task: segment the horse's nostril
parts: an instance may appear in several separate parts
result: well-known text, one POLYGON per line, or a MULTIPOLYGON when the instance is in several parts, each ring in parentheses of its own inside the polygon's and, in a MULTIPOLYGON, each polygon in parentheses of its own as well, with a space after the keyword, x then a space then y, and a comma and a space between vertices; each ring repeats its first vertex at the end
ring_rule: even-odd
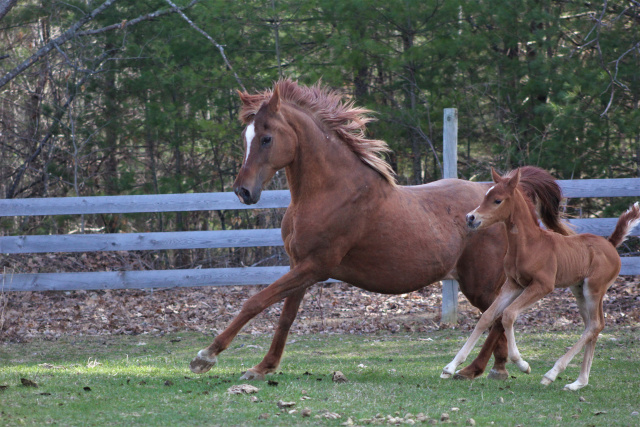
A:
POLYGON ((475 221, 475 216, 471 214, 467 215, 467 220, 468 222, 472 222, 475 221))
POLYGON ((250 201, 251 197, 251 194, 249 190, 244 187, 237 187, 235 190, 236 195, 242 199, 242 201, 246 203, 246 202, 250 201))

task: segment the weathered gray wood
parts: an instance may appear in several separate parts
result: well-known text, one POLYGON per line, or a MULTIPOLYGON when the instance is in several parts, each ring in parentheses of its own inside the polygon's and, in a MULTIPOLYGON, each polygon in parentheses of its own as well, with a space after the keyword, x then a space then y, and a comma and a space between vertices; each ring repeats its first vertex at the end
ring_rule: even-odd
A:
POLYGON ((618 178, 616 179, 594 179, 572 180, 560 180, 558 181, 563 191, 564 196, 572 198, 586 197, 590 198, 595 197, 640 197, 640 178, 618 178))
POLYGON ((0 253, 29 253, 62 252, 116 251, 137 250, 190 249, 213 248, 248 247, 283 246, 280 229, 262 229, 258 230, 195 231, 187 232, 122 233, 106 234, 65 235, 44 235, 12 236, 0 237, 0 253))
POLYGON ((290 202, 290 194, 288 190, 264 191, 260 201, 254 205, 245 205, 241 203, 233 192, 211 193, 199 193, 148 195, 45 198, 11 199, 0 199, 0 216, 66 215, 75 214, 161 212, 215 210, 278 208, 287 207, 290 202))
MULTIPOLYGON (((243 205, 232 192, 214 193, 200 193, 148 195, 44 198, 14 199, 0 199, 0 216, 66 215, 79 214, 160 212, 213 210, 277 208, 287 207, 290 202, 289 190, 263 191, 261 201, 255 205, 243 205)), ((640 178, 623 178, 617 179, 570 180, 559 180, 560 184, 566 197, 640 197, 640 178)), ((454 177, 449 169, 457 162, 450 160, 451 156, 447 155, 444 160, 445 177, 454 177)), ((447 147, 447 153, 457 153, 450 151, 447 147)))
MULTIPOLYGON (((593 218, 589 219, 570 219, 569 223, 575 227, 574 230, 578 233, 589 233, 601 236, 608 237, 613 231, 618 220, 617 218, 593 218)), ((640 226, 636 226, 630 233, 631 236, 640 236, 640 226)))
POLYGON ((0 286, 5 291, 53 291, 124 289, 165 288, 203 286, 264 285, 273 282, 289 271, 289 267, 285 266, 273 267, 219 268, 211 269, 163 270, 108 272, 54 273, 0 275, 0 286))
MULTIPOLYGON (((458 114, 457 109, 453 108, 444 108, 443 127, 443 178, 457 178, 457 147, 458 125, 458 114)), ((441 323, 446 324, 456 324, 458 315, 458 303, 459 285, 457 281, 453 280, 442 280, 442 294, 441 323)))
POLYGON ((640 257, 621 257, 622 265, 620 275, 631 276, 640 275, 640 257))

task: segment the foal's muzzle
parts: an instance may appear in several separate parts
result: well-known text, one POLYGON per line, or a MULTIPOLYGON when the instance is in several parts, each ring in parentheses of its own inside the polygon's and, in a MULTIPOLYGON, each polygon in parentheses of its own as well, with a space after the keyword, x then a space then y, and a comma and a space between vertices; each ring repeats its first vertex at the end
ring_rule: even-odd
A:
POLYGON ((478 221, 475 215, 471 213, 466 215, 466 219, 468 228, 473 230, 477 229, 480 225, 482 221, 478 221))

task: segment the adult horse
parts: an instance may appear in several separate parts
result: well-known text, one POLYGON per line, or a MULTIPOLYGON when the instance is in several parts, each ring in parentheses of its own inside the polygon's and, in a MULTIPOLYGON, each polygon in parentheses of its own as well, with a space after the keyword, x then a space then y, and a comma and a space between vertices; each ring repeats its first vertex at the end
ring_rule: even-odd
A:
MULTIPOLYGON (((483 311, 490 306, 505 279, 502 261, 507 248, 505 228, 497 226, 475 233, 468 234, 465 215, 481 202, 490 185, 453 179, 447 179, 420 186, 397 186, 390 166, 378 154, 389 149, 385 142, 365 138, 368 110, 357 108, 334 92, 320 86, 305 87, 283 79, 271 90, 256 94, 239 93, 243 106, 239 117, 247 126, 243 133, 246 146, 245 160, 234 184, 234 191, 244 204, 254 204, 259 200, 263 186, 281 169, 285 169, 292 200, 284 216, 281 228, 285 248, 290 258, 291 270, 268 287, 248 299, 229 326, 192 360, 190 367, 194 373, 204 373, 217 363, 217 355, 225 349, 246 323, 269 306, 285 298, 283 309, 270 348, 262 361, 243 375, 242 379, 263 379, 278 368, 289 330, 307 288, 318 282, 333 278, 373 292, 395 294, 411 292, 445 278, 453 278, 459 281, 461 290, 471 303, 483 311)), ((522 168, 521 186, 541 207, 541 216, 547 226, 560 232, 564 230, 557 217, 560 194, 556 182, 545 172, 536 168, 522 168)), ((457 374, 464 378, 474 378, 482 374, 493 351, 495 362, 490 377, 506 378, 507 346, 502 324, 498 322, 491 330, 477 359, 457 374)))

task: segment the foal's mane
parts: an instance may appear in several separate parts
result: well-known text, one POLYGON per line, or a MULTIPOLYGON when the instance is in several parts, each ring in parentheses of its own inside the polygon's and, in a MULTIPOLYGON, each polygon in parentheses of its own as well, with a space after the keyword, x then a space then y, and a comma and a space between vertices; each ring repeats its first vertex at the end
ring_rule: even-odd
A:
MULTIPOLYGON (((372 111, 365 108, 355 107, 353 101, 344 101, 342 96, 336 92, 318 83, 312 86, 301 86, 289 79, 284 79, 277 82, 273 88, 277 87, 281 103, 285 102, 301 108, 312 114, 331 130, 366 164, 374 169, 391 185, 396 186, 395 173, 389 164, 379 156, 382 153, 390 151, 388 145, 383 140, 368 139, 365 135, 367 123, 373 120, 369 115, 372 111)), ((270 100, 274 91, 270 89, 256 94, 242 94, 243 106, 240 112, 240 120, 248 124, 264 103, 270 100)))
MULTIPOLYGON (((564 235, 572 235, 576 233, 562 221, 563 216, 560 211, 560 203, 562 199, 562 191, 556 180, 546 170, 533 166, 524 166, 519 168, 521 176, 518 188, 521 192, 531 211, 534 218, 539 217, 548 229, 557 233, 564 235)), ((515 169, 506 174, 503 178, 511 178, 517 173, 518 169, 515 169)))

